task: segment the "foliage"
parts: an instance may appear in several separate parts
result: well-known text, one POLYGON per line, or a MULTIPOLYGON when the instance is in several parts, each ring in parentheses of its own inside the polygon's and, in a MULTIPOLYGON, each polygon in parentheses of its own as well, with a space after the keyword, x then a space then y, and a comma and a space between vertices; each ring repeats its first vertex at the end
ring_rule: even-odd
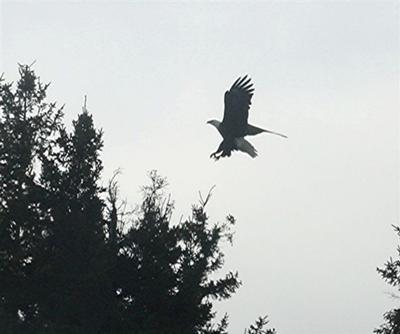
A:
POLYGON ((144 197, 138 217, 122 242, 119 260, 119 267, 121 280, 120 291, 126 304, 126 309, 131 313, 132 329, 140 333, 224 333, 226 319, 222 320, 220 326, 209 327, 216 314, 212 311, 212 300, 229 298, 240 285, 237 273, 229 273, 219 279, 210 279, 210 275, 220 269, 223 264, 223 255, 219 247, 220 242, 231 238, 230 227, 232 219, 223 224, 210 225, 205 210, 205 203, 192 207, 192 216, 183 222, 174 225, 170 222, 174 204, 163 192, 167 182, 153 171, 150 175, 151 184, 143 189, 144 197), (134 281, 129 277, 137 277, 134 281), (128 268, 133 271, 128 273, 128 268))
POLYGON ((245 334, 276 334, 276 333, 275 329, 265 329, 266 325, 270 322, 267 320, 267 316, 264 317, 260 317, 256 320, 255 324, 250 326, 250 328, 245 331, 245 334))
POLYGON ((0 318, 4 333, 30 332, 38 316, 38 304, 35 294, 37 290, 33 277, 39 270, 40 264, 37 255, 46 237, 46 227, 50 222, 50 217, 42 207, 43 202, 47 196, 45 189, 38 184, 35 169, 38 164, 38 158, 49 153, 62 117, 62 108, 57 108, 55 103, 45 103, 47 85, 43 85, 28 66, 19 66, 20 78, 14 91, 11 83, 5 83, 2 77, 0 81, 0 240, 0 318))
MULTIPOLYGON (((19 69, 20 79, 13 90, 13 84, 0 80, 0 333, 25 333, 56 334, 138 333, 227 334, 228 318, 226 314, 218 323, 213 308, 216 301, 230 298, 240 285, 237 272, 220 273, 224 263, 224 255, 220 247, 223 242, 232 242, 231 226, 236 222, 230 214, 224 223, 210 223, 205 208, 211 194, 192 207, 190 218, 176 223, 172 223, 173 201, 165 194, 167 182, 154 171, 150 173, 150 185, 143 187, 143 199, 140 207, 135 213, 126 211, 125 203, 120 200, 116 175, 111 179, 107 189, 101 186, 102 161, 99 156, 103 146, 102 132, 96 129, 92 117, 84 106, 83 111, 73 123, 72 131, 68 132, 63 123, 63 108, 45 101, 48 84, 43 84, 30 67, 21 65, 19 69)), ((254 327, 250 327, 248 334, 271 333, 275 331, 262 331, 267 322, 261 317, 254 327)))
MULTIPOLYGON (((377 270, 385 281, 387 281, 391 285, 395 287, 400 288, 400 259, 393 260, 391 257, 385 264, 384 268, 377 268, 377 270)), ((385 313, 384 318, 386 323, 375 329, 374 333, 381 334, 400 334, 400 309, 397 308, 385 313)), ((400 238, 400 227, 396 226, 393 226, 396 233, 400 238)), ((400 245, 397 249, 397 253, 400 258, 400 245)))

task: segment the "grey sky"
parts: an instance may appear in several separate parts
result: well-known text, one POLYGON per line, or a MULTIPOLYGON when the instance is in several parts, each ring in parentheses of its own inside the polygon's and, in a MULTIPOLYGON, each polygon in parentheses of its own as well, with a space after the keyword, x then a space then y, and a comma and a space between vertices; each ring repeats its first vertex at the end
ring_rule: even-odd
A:
POLYGON ((397 241, 390 225, 399 223, 399 2, 391 2, 157 2, 30 2, 2 1, 1 6, 1 37, 0 70, 8 81, 17 79, 17 62, 28 64, 36 60, 34 67, 43 80, 52 82, 48 97, 66 105, 66 118, 69 122, 80 112, 84 94, 88 94, 88 108, 94 115, 96 125, 105 129, 104 180, 117 168, 122 168, 121 185, 123 195, 133 204, 140 199, 139 187, 147 182, 146 172, 154 168, 169 179, 171 192, 176 202, 175 220, 190 213, 190 205, 198 200, 198 190, 204 193, 213 185, 217 185, 208 209, 212 220, 222 220, 230 212, 238 219, 234 246, 226 248, 226 269, 238 270, 244 285, 232 299, 219 305, 218 309, 230 313, 230 333, 239 333, 259 315, 268 314, 272 324, 282 334, 356 334, 369 333, 382 322, 382 314, 396 304, 385 292, 391 291, 374 270, 394 254, 397 241), (211 118, 222 119, 223 94, 236 78, 247 73, 253 78, 256 89, 249 119, 252 124, 288 134, 289 140, 267 134, 251 138, 260 155, 254 160, 240 153, 216 163, 208 158, 220 142, 219 133, 205 122, 211 118))

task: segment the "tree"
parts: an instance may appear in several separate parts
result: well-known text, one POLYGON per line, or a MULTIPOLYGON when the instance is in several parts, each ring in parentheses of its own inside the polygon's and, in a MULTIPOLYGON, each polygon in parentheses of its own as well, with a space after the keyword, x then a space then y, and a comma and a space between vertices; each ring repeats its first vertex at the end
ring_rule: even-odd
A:
POLYGON ((0 255, 0 328, 2 333, 98 333, 105 322, 112 306, 113 291, 110 286, 109 262, 104 233, 104 201, 100 198, 104 190, 99 185, 102 166, 99 155, 102 145, 101 132, 95 129, 92 118, 85 109, 74 123, 72 134, 67 133, 62 123, 62 108, 57 108, 55 103, 45 102, 47 88, 28 66, 19 66, 20 77, 15 90, 2 79, 0 89, 1 116, 0 121, 0 255))
MULTIPOLYGON (((219 273, 224 263, 224 255, 220 247, 225 242, 232 242, 231 226, 236 222, 230 214, 224 223, 210 223, 205 209, 212 193, 192 207, 190 218, 179 222, 172 222, 173 202, 165 193, 167 182, 154 171, 150 173, 150 185, 143 188, 143 200, 137 212, 126 212, 124 202, 120 202, 116 177, 112 178, 107 189, 101 186, 102 163, 100 155, 103 146, 102 132, 96 129, 92 117, 86 109, 86 101, 82 112, 73 123, 72 131, 68 132, 63 123, 63 109, 45 101, 48 84, 43 84, 30 67, 19 66, 20 78, 15 87, 0 78, 0 332, 7 334, 21 333, 34 334, 100 334, 105 333, 136 334, 227 334, 228 315, 216 322, 215 301, 230 298, 240 285, 237 272, 219 273)), ((262 318, 248 330, 250 334, 275 333, 263 330, 267 320, 262 318)))
POLYGON ((103 212, 105 204, 101 197, 105 189, 99 186, 102 167, 99 153, 103 145, 101 132, 94 128, 92 117, 85 108, 73 125, 73 131, 69 135, 62 126, 57 142, 58 150, 43 158, 41 181, 48 194, 46 210, 50 212, 53 222, 48 230, 47 246, 43 249, 47 255, 40 277, 41 282, 48 282, 41 296, 41 309, 45 327, 51 328, 50 332, 85 333, 99 333, 105 325, 113 294, 110 284, 109 262, 105 239, 103 212))
POLYGON ((119 260, 120 293, 124 300, 130 325, 135 333, 225 333, 227 318, 223 319, 219 325, 212 325, 215 314, 212 310, 212 299, 228 299, 241 284, 236 273, 229 273, 220 279, 213 280, 209 276, 223 266, 223 255, 219 247, 221 241, 231 239, 230 226, 235 221, 230 216, 227 223, 210 225, 204 209, 208 199, 193 208, 191 217, 177 224, 170 222, 174 204, 164 193, 166 180, 153 171, 150 175, 151 184, 143 189, 144 198, 137 217, 121 244, 119 260))
POLYGON ((0 82, 0 106, 1 110, 0 119, 0 315, 2 332, 7 333, 28 332, 32 329, 28 324, 32 323, 38 314, 38 305, 34 295, 35 288, 31 279, 33 274, 37 269, 36 253, 39 245, 43 239, 45 227, 48 222, 48 217, 40 208, 42 200, 45 196, 43 188, 38 185, 35 170, 39 156, 46 154, 50 148, 50 139, 54 135, 62 117, 62 108, 57 108, 55 104, 45 102, 47 85, 43 85, 28 66, 19 66, 20 77, 15 89, 1 77, 0 82))
POLYGON ((251 325, 249 329, 245 330, 245 334, 276 334, 276 333, 275 329, 265 329, 266 325, 270 322, 267 320, 267 316, 264 317, 259 317, 256 321, 254 325, 251 325))
MULTIPOLYGON (((400 259, 394 260, 391 257, 386 263, 383 269, 378 267, 377 270, 385 281, 391 285, 395 287, 400 288, 400 259)), ((386 323, 382 325, 378 328, 374 330, 374 333, 381 334, 400 334, 400 308, 397 308, 385 313, 384 318, 386 323)), ((400 238, 400 227, 396 226, 393 226, 396 233, 400 238)), ((397 249, 398 256, 400 256, 400 246, 397 249)))

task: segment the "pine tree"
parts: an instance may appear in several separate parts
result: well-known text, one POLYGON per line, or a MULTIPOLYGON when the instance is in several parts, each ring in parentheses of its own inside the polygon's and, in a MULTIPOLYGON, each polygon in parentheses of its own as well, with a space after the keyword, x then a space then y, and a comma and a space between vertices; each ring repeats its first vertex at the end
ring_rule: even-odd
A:
POLYGON ((73 123, 73 130, 70 135, 61 127, 58 142, 59 149, 44 160, 41 180, 49 195, 47 210, 51 213, 53 220, 49 233, 46 252, 48 253, 46 270, 43 270, 41 280, 48 283, 42 299, 42 318, 46 319, 43 326, 50 328, 50 332, 63 333, 100 333, 106 322, 113 293, 110 283, 108 252, 105 241, 104 220, 103 216, 104 202, 101 198, 104 189, 99 186, 102 167, 99 153, 103 145, 101 132, 94 128, 92 116, 85 109, 73 123))
MULTIPOLYGON (((191 216, 183 221, 172 223, 174 204, 165 193, 166 181, 155 172, 150 173, 150 185, 143 188, 143 201, 138 211, 133 214, 125 211, 119 200, 118 187, 114 177, 109 183, 107 199, 105 189, 101 185, 102 162, 99 156, 103 146, 102 132, 96 129, 85 104, 83 111, 73 123, 72 131, 68 132, 62 122, 62 108, 46 101, 47 88, 28 66, 19 66, 20 78, 14 90, 13 85, 0 80, 0 332, 7 334, 23 333, 42 334, 132 334, 227 334, 228 316, 215 323, 216 314, 213 308, 215 301, 230 298, 240 285, 238 274, 233 272, 215 278, 224 265, 224 255, 220 247, 223 242, 232 242, 231 228, 235 221, 231 215, 227 217, 226 222, 211 224, 205 210, 210 195, 192 208, 191 216)), ((250 327, 249 333, 275 333, 262 330, 267 323, 260 320, 255 327, 250 327)))
POLYGON ((1 77, 0 85, 0 239, 0 332, 7 333, 29 332, 33 329, 33 325, 38 314, 38 308, 32 277, 38 269, 37 250, 43 239, 48 218, 41 208, 41 203, 46 191, 37 183, 37 174, 35 170, 38 166, 40 156, 45 154, 49 151, 50 139, 55 133, 62 116, 62 108, 57 108, 55 104, 45 102, 47 85, 41 83, 29 66, 19 66, 20 78, 14 91, 11 83, 5 83, 1 77))
POLYGON ((183 333, 225 333, 227 319, 223 318, 219 326, 213 326, 212 321, 215 317, 212 300, 229 298, 240 285, 237 273, 229 273, 221 279, 211 279, 209 275, 221 269, 223 262, 223 255, 219 244, 224 240, 231 240, 230 226, 234 221, 232 217, 228 217, 228 223, 210 225, 205 210, 207 200, 193 207, 191 218, 177 224, 170 222, 174 204, 163 192, 167 181, 153 172, 150 175, 151 185, 144 188, 144 197, 139 216, 123 240, 119 260, 120 293, 126 304, 127 318, 133 331, 137 333, 183 333))
MULTIPOLYGON (((385 281, 391 285, 400 289, 400 259, 394 260, 391 257, 386 263, 383 269, 377 267, 377 270, 385 281)), ((392 310, 385 313, 384 318, 386 323, 375 329, 374 333, 381 334, 400 334, 400 307, 392 310)), ((400 238, 400 227, 394 226, 395 231, 400 238)), ((397 249, 398 256, 400 256, 400 245, 397 249)))
POLYGON ((267 316, 263 317, 259 317, 256 321, 255 324, 251 325, 249 329, 245 330, 245 334, 276 334, 276 333, 275 329, 267 329, 265 328, 269 322, 267 319, 267 316))
POLYGON ((20 78, 14 91, 12 85, 1 80, 0 91, 1 118, 0 123, 0 332, 6 333, 98 333, 105 324, 111 308, 110 301, 114 293, 110 285, 111 280, 110 263, 105 241, 103 212, 104 203, 101 197, 103 190, 99 185, 102 166, 99 156, 102 145, 101 132, 95 130, 92 118, 85 109, 74 123, 72 133, 68 134, 62 123, 62 108, 57 108, 55 103, 45 102, 48 85, 43 85, 29 66, 19 66, 20 78))

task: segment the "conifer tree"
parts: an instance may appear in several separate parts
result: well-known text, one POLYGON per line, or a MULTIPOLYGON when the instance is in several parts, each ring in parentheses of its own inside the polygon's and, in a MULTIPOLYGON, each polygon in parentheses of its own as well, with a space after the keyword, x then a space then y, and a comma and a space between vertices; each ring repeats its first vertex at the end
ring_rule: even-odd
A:
POLYGON ((42 299, 42 317, 47 320, 46 324, 53 332, 84 333, 99 333, 106 324, 113 292, 109 282, 110 278, 108 256, 105 240, 104 221, 103 217, 104 203, 101 197, 104 190, 100 185, 100 176, 102 165, 99 154, 103 144, 101 132, 94 128, 92 117, 84 107, 83 111, 73 123, 73 132, 69 134, 62 128, 57 142, 58 150, 50 155, 44 160, 41 180, 49 195, 47 210, 51 212, 53 223, 49 230, 47 249, 48 257, 47 270, 42 271, 42 281, 47 282, 47 292, 42 299))
POLYGON ((45 154, 49 149, 49 139, 53 136, 62 117, 62 108, 57 108, 55 104, 45 102, 47 85, 42 84, 39 79, 29 67, 20 65, 19 70, 20 77, 14 90, 12 83, 5 83, 2 77, 0 83, 0 237, 0 332, 6 333, 30 332, 39 312, 32 277, 38 269, 38 260, 36 254, 43 237, 48 218, 41 208, 41 203, 45 195, 43 188, 38 184, 35 170, 38 166, 40 156, 45 154))
MULTIPOLYGON (((384 280, 393 286, 400 290, 400 258, 395 260, 391 258, 385 264, 384 268, 378 268, 377 270, 384 280)), ((396 308, 385 313, 384 318, 386 322, 374 331, 374 333, 379 334, 400 334, 400 308, 396 308)), ((394 226, 395 231, 400 238, 400 227, 394 226)), ((400 256, 400 245, 397 249, 397 255, 400 256)))
POLYGON ((227 322, 225 317, 219 325, 213 326, 212 321, 215 317, 212 300, 229 298, 240 285, 237 273, 229 273, 220 279, 211 279, 210 275, 220 269, 223 264, 223 254, 220 248, 220 243, 225 240, 231 240, 232 235, 229 228, 234 221, 232 217, 228 217, 228 223, 211 225, 205 212, 205 207, 207 200, 192 208, 192 216, 183 222, 173 224, 171 218, 173 203, 163 192, 167 182, 153 171, 150 175, 151 185, 144 188, 144 197, 138 217, 124 239, 121 254, 119 258, 120 278, 120 291, 126 306, 133 332, 141 333, 225 333, 227 322))
MULTIPOLYGON (((227 314, 216 324, 215 301, 230 298, 241 284, 236 272, 219 275, 225 259, 220 244, 232 241, 231 227, 236 220, 229 215, 225 223, 211 224, 205 210, 210 195, 192 208, 191 216, 181 222, 172 222, 173 203, 165 193, 166 181, 155 172, 150 172, 150 185, 143 188, 143 200, 136 214, 125 212, 119 201, 118 188, 115 178, 110 181, 107 197, 101 182, 102 161, 99 156, 103 146, 102 132, 96 129, 85 104, 83 111, 73 123, 73 130, 68 133, 62 121, 62 108, 46 101, 47 88, 28 66, 19 66, 20 78, 15 87, 0 78, 0 332, 7 334, 101 334, 105 333, 122 334, 227 334, 228 321, 227 314)), ((255 327, 250 327, 249 333, 275 333, 262 330, 267 323, 260 320, 255 327)))
POLYGON ((276 334, 276 333, 275 329, 267 329, 266 327, 269 322, 267 319, 267 316, 263 317, 259 317, 254 324, 249 327, 250 328, 245 330, 245 334, 276 334))

